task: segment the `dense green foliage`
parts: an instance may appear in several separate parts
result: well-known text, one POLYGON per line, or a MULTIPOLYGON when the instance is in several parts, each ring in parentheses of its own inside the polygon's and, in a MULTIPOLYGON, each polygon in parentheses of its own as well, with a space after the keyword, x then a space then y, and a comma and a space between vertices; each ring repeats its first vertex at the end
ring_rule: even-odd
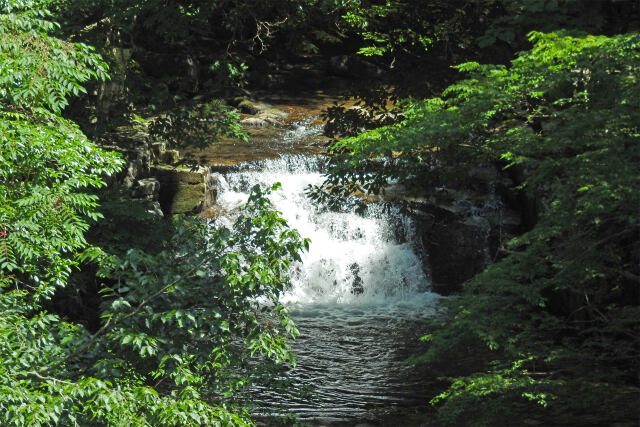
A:
POLYGON ((78 264, 74 256, 87 247, 83 234, 88 228, 87 219, 97 219, 96 196, 86 194, 86 189, 104 187, 103 175, 112 174, 122 164, 116 155, 92 146, 76 125, 56 114, 67 105, 67 95, 83 93, 82 83, 94 77, 105 78, 107 69, 99 57, 86 45, 72 44, 44 35, 56 25, 45 20, 48 13, 44 10, 18 8, 15 12, 0 14, 0 60, 3 65, 0 76, 0 128, 2 132, 0 150, 0 218, 2 238, 0 261, 3 272, 12 273, 3 277, 3 285, 28 291, 37 300, 51 296, 55 286, 64 284, 73 266, 78 264))
MULTIPOLYGON (((335 121, 356 121, 351 129, 372 128, 381 125, 374 117, 387 111, 388 101, 410 96, 423 97, 436 95, 456 78, 449 65, 471 60, 508 61, 515 50, 529 46, 525 35, 529 30, 548 31, 566 27, 574 31, 609 32, 622 27, 621 22, 632 7, 623 2, 613 5, 606 1, 542 0, 391 1, 371 0, 272 0, 260 2, 249 0, 183 1, 147 0, 134 2, 115 0, 49 0, 63 26, 58 32, 63 37, 97 46, 111 66, 113 81, 93 87, 91 108, 72 109, 73 116, 92 136, 131 119, 133 113, 159 122, 154 129, 171 143, 181 140, 181 145, 214 141, 218 135, 239 136, 232 110, 220 103, 219 99, 242 95, 237 87, 280 81, 278 77, 273 80, 271 72, 280 73, 282 66, 302 60, 326 69, 323 62, 337 54, 364 53, 366 61, 355 67, 369 71, 349 84, 348 94, 362 100, 370 113, 368 119, 355 115, 344 118, 344 108, 329 110, 329 117, 335 121)), ((305 80, 294 83, 301 89, 311 89, 305 80)), ((279 82, 287 88, 290 81, 279 82)))
POLYGON ((235 390, 245 384, 252 368, 247 361, 292 361, 284 337, 294 336, 297 332, 285 309, 276 302, 286 284, 288 263, 306 243, 273 212, 268 211, 268 200, 256 188, 247 208, 247 216, 241 216, 232 230, 224 228, 208 229, 201 222, 180 226, 171 244, 154 257, 133 249, 122 259, 111 258, 104 268, 104 277, 117 280, 113 286, 103 286, 102 326, 92 334, 80 325, 68 322, 31 304, 25 292, 6 290, 2 296, 2 372, 2 423, 20 425, 74 424, 139 425, 251 425, 245 415, 237 415, 222 404, 230 398, 235 390))
POLYGON ((556 0, 474 0, 448 1, 434 0, 417 2, 400 0, 392 1, 360 0, 343 3, 336 26, 343 30, 344 44, 363 55, 369 64, 375 64, 377 75, 351 84, 346 92, 361 108, 356 111, 345 105, 334 106, 325 113, 330 125, 324 130, 328 136, 339 138, 357 135, 363 129, 371 129, 390 124, 403 116, 397 103, 406 98, 424 98, 437 97, 442 90, 460 78, 459 74, 451 72, 451 65, 472 61, 506 64, 517 51, 531 48, 526 34, 531 31, 550 32, 558 30, 570 31, 572 35, 597 34, 615 34, 628 31, 632 16, 638 14, 638 7, 631 2, 556 0))
POLYGON ((434 343, 425 361, 461 352, 476 341, 490 348, 490 369, 456 379, 451 388, 433 401, 443 403, 443 420, 454 424, 465 423, 475 414, 474 423, 492 425, 505 423, 529 402, 549 407, 547 416, 592 414, 608 395, 612 409, 630 404, 617 401, 624 386, 637 381, 640 341, 638 336, 640 265, 638 209, 640 205, 640 112, 637 95, 640 91, 640 35, 634 34, 611 37, 598 36, 576 37, 531 32, 532 50, 520 54, 508 67, 466 63, 457 67, 469 77, 448 88, 441 97, 409 104, 405 112, 406 119, 398 125, 380 128, 332 145, 335 153, 329 182, 333 188, 378 192, 391 179, 417 189, 428 183, 453 187, 466 176, 461 172, 477 163, 492 162, 523 171, 522 191, 538 199, 542 217, 532 230, 508 242, 501 250, 506 257, 466 284, 463 297, 449 303, 454 320, 429 337, 434 343), (374 159, 380 155, 388 159, 385 163, 374 159))
POLYGON ((48 35, 57 25, 48 21, 49 13, 32 2, 4 2, 0 17, 1 97, 0 194, 0 422, 4 425, 250 425, 246 415, 225 405, 235 390, 247 381, 252 361, 292 362, 285 339, 298 333, 283 307, 278 304, 278 297, 287 284, 288 260, 296 259, 307 244, 270 206, 263 192, 256 188, 234 226, 213 228, 196 221, 180 221, 171 242, 152 255, 132 249, 120 257, 88 244, 85 237, 89 224, 101 218, 97 210, 97 197, 88 191, 105 186, 105 179, 123 165, 117 155, 94 146, 74 123, 60 116, 69 95, 85 92, 81 85, 91 78, 106 78, 106 68, 100 57, 84 44, 72 44, 48 35), (100 266, 102 300, 99 329, 92 331, 45 309, 58 290, 72 285, 68 275, 83 262, 94 262, 100 266))

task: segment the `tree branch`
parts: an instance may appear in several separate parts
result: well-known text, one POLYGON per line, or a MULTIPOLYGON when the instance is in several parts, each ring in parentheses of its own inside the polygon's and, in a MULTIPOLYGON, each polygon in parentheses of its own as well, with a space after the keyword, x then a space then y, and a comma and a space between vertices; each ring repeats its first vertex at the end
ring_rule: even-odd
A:
POLYGON ((37 372, 41 373, 45 373, 82 353, 93 344, 98 337, 104 334, 112 323, 114 325, 123 321, 139 313, 145 305, 146 305, 152 300, 164 293, 166 290, 175 285, 198 270, 206 261, 206 257, 204 257, 202 261, 193 267, 186 273, 180 276, 151 295, 138 304, 134 310, 126 315, 118 317, 114 316, 109 317, 106 323, 87 340, 87 342, 61 360, 51 365, 44 367, 37 372), (116 321, 112 321, 115 317, 116 321))

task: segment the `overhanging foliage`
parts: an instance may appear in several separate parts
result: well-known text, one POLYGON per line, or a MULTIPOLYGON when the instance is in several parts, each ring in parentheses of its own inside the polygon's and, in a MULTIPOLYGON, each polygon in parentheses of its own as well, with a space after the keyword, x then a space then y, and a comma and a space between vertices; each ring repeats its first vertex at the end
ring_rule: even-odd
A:
POLYGON ((509 419, 509 410, 530 402, 549 405, 555 414, 590 412, 577 401, 595 402, 616 388, 634 382, 640 354, 639 308, 640 258, 638 211, 640 204, 640 106, 637 95, 640 91, 640 35, 574 37, 531 32, 532 50, 521 53, 508 67, 467 63, 457 67, 469 76, 446 90, 441 98, 410 103, 403 122, 336 143, 329 183, 332 189, 379 191, 391 179, 415 189, 436 185, 455 185, 467 168, 484 161, 526 171, 521 190, 538 199, 542 217, 532 230, 501 248, 506 257, 466 284, 463 297, 450 303, 454 320, 432 336, 433 346, 425 361, 464 349, 471 342, 483 343, 494 353, 491 371, 460 379, 438 399, 446 402, 441 412, 453 424, 469 418, 470 413, 483 414, 477 423, 502 423, 509 419))
POLYGON ((308 244, 272 209, 263 191, 255 188, 244 211, 232 228, 210 228, 202 222, 179 221, 172 242, 152 255, 134 249, 119 257, 87 243, 85 235, 91 222, 100 219, 96 196, 88 192, 105 186, 105 179, 122 167, 120 156, 94 146, 74 123, 60 116, 69 96, 83 92, 81 85, 91 78, 106 78, 106 69, 100 57, 84 45, 68 43, 47 34, 57 26, 46 20, 50 15, 36 2, 3 2, 0 11, 0 153, 0 395, 0 423, 4 425, 251 425, 246 413, 226 405, 235 390, 247 382, 252 362, 294 363, 285 340, 298 333, 284 308, 276 301, 288 284, 287 267, 308 244), (93 331, 44 309, 60 288, 74 286, 68 276, 83 262, 95 262, 101 267, 101 325, 93 331))

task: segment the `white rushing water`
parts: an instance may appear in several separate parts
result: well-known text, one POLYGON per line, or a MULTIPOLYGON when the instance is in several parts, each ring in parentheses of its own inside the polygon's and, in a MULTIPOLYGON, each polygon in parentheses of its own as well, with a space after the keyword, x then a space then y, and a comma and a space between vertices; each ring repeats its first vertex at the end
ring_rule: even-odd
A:
POLYGON ((376 420, 380 413, 393 408, 424 405, 428 399, 424 394, 422 379, 413 366, 403 363, 416 349, 421 332, 421 319, 437 316, 440 311, 437 295, 429 291, 429 279, 424 270, 421 249, 412 221, 397 210, 386 210, 380 205, 370 204, 362 215, 348 208, 336 212, 314 204, 304 193, 308 186, 322 184, 322 159, 318 157, 288 156, 244 165, 236 171, 218 174, 218 203, 229 213, 246 202, 249 191, 256 183, 264 187, 280 181, 282 188, 269 196, 274 206, 292 227, 311 240, 310 250, 302 255, 302 262, 292 264, 292 287, 282 298, 290 307, 301 336, 292 344, 298 358, 298 366, 289 373, 291 395, 286 396, 268 389, 259 389, 257 405, 257 414, 292 412, 302 419, 325 423, 359 420, 376 420))
POLYGON ((260 161, 244 167, 240 171, 219 175, 218 203, 230 210, 246 202, 249 190, 255 183, 265 187, 276 182, 282 183, 282 189, 273 193, 270 198, 275 208, 280 211, 291 227, 297 229, 303 237, 311 239, 310 251, 303 254, 302 262, 293 265, 292 274, 293 287, 284 297, 284 302, 306 304, 354 304, 387 305, 391 303, 434 297, 426 292, 429 287, 429 280, 423 269, 423 263, 419 255, 420 249, 414 238, 415 230, 411 221, 397 210, 386 210, 380 205, 371 204, 362 215, 352 211, 332 211, 315 205, 305 194, 305 189, 310 185, 320 185, 324 179, 319 170, 321 161, 319 157, 299 156, 285 156, 278 159, 260 161))

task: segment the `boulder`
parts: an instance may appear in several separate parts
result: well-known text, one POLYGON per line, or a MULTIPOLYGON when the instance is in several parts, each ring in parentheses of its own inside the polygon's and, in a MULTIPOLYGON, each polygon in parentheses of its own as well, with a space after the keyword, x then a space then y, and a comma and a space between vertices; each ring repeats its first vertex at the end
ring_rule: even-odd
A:
POLYGON ((265 127, 276 126, 282 124, 283 120, 287 117, 287 113, 282 112, 278 110, 274 110, 277 112, 264 112, 252 117, 246 118, 240 121, 243 126, 259 128, 265 127))
POLYGON ((160 184, 159 202, 165 215, 178 214, 196 214, 207 208, 212 206, 215 202, 215 195, 216 184, 208 169, 204 168, 200 168, 196 171, 183 168, 176 168, 165 166, 157 166, 151 171, 160 184))
POLYGON ((242 113, 246 114, 255 115, 265 111, 272 107, 267 104, 253 101, 247 99, 243 99, 237 106, 238 110, 242 113))
POLYGON ((421 214, 424 220, 419 222, 422 243, 429 256, 428 262, 434 289, 435 291, 446 295, 461 289, 461 284, 485 268, 489 259, 489 238, 491 230, 491 225, 487 219, 477 216, 465 217, 452 210, 433 205, 425 205, 421 214))
POLYGON ((268 127, 271 123, 266 120, 259 118, 255 117, 251 117, 241 120, 240 122, 243 126, 257 128, 268 127))
POLYGON ((288 113, 281 111, 269 104, 245 99, 239 103, 237 107, 241 113, 253 115, 240 121, 242 125, 249 127, 267 127, 277 125, 287 118, 288 113))
POLYGON ((264 114, 261 114, 257 116, 244 119, 239 122, 244 126, 259 128, 273 126, 280 124, 281 120, 277 118, 277 116, 268 113, 264 114))
POLYGON ((155 178, 146 178, 137 181, 136 185, 133 191, 133 198, 140 198, 152 201, 157 201, 159 196, 160 188, 160 182, 155 178))

